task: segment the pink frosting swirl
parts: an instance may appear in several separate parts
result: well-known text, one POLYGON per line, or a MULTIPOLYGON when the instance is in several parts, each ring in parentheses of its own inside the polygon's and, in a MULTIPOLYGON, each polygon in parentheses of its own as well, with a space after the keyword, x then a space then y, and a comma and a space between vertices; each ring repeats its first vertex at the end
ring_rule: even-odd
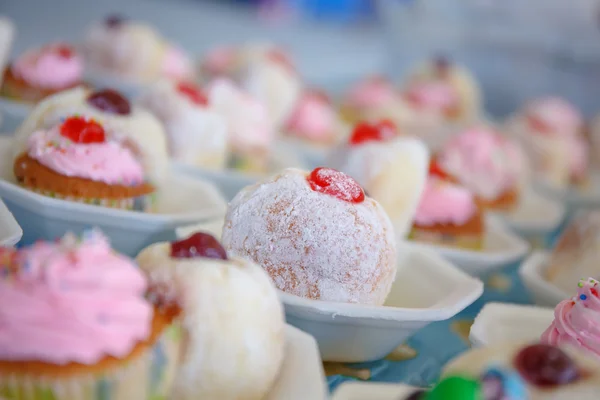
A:
POLYGON ((202 63, 202 68, 210 74, 217 75, 226 75, 230 72, 238 54, 238 50, 234 47, 226 47, 218 47, 207 53, 202 63))
POLYGON ((555 311, 555 319, 545 332, 541 335, 541 342, 553 345, 569 345, 585 349, 600 359, 600 302, 598 281, 589 277, 587 280, 581 280, 578 286, 577 296, 563 301, 556 306, 555 311))
POLYGON ((461 186, 446 182, 436 177, 430 176, 427 181, 419 204, 414 219, 415 223, 422 226, 431 226, 437 224, 451 224, 459 226, 464 224, 474 216, 477 210, 473 194, 469 191, 461 186))
POLYGON ((335 111, 326 97, 320 93, 312 91, 307 91, 301 97, 286 125, 287 131, 296 136, 316 141, 328 141, 334 138, 336 134, 337 124, 337 116, 335 111))
POLYGON ((21 250, 7 249, 0 252, 0 359, 12 361, 40 361, 59 365, 74 362, 92 365, 108 355, 120 358, 127 356, 138 342, 149 337, 153 310, 151 306, 143 297, 147 286, 145 278, 131 260, 112 251, 106 238, 97 232, 91 231, 84 234, 82 241, 69 234, 58 243, 40 242, 21 250))
POLYGON ((347 103, 352 107, 359 109, 378 107, 389 103, 398 95, 392 83, 384 77, 374 76, 366 79, 360 82, 350 90, 347 99, 347 103))
POLYGON ((510 141, 489 129, 480 127, 468 130, 454 137, 441 152, 438 161, 443 170, 456 178, 471 191, 486 199, 494 199, 513 187, 518 181, 518 171, 511 165, 511 156, 510 141))
POLYGON ((191 77, 193 74, 192 64, 187 54, 180 48, 173 45, 169 45, 166 50, 163 61, 162 69, 165 76, 172 79, 179 80, 185 79, 191 77))
POLYGON ((29 139, 28 146, 28 155, 43 165, 65 176, 82 178, 114 185, 136 186, 144 181, 144 171, 142 166, 130 150, 121 143, 110 139, 102 143, 76 143, 60 134, 60 124, 48 130, 41 130, 33 133, 29 139))
POLYGON ((444 81, 423 81, 411 85, 405 94, 410 103, 419 108, 423 108, 441 112, 443 112, 450 109, 458 103, 459 98, 453 87, 444 81))
POLYGON ((64 44, 53 44, 41 48, 29 51, 20 56, 12 65, 12 71, 14 75, 22 79, 30 85, 46 89, 60 89, 72 86, 80 82, 82 78, 84 66, 82 59, 71 46, 64 44))
POLYGON ((570 104, 561 98, 555 97, 548 97, 536 100, 529 105, 526 111, 527 116, 535 121, 538 130, 542 130, 538 133, 551 133, 568 136, 572 136, 577 134, 583 125, 583 115, 570 104))

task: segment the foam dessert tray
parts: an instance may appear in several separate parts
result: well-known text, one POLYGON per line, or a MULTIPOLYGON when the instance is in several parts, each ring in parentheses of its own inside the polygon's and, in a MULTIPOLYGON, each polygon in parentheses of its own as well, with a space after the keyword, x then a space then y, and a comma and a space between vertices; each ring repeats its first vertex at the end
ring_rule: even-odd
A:
POLYGON ((562 203, 570 209, 587 208, 593 208, 600 207, 600 172, 593 172, 590 178, 589 186, 583 189, 578 189, 571 187, 564 188, 553 185, 546 181, 538 180, 534 182, 534 188, 542 195, 562 203))
POLYGON ((486 229, 484 241, 484 248, 478 251, 411 241, 409 242, 420 249, 436 252, 469 274, 477 277, 485 275, 500 267, 508 265, 517 261, 526 256, 529 251, 530 247, 529 243, 514 233, 498 218, 489 214, 486 218, 486 229))
POLYGON ((8 209, 1 198, 0 200, 0 246, 12 246, 19 242, 23 234, 23 231, 17 222, 12 214, 8 209))
MULTIPOLYGON (((53 240, 69 231, 80 233, 91 227, 98 227, 109 237, 116 250, 134 257, 141 249, 154 242, 175 239, 175 228, 213 219, 224 215, 226 208, 226 201, 215 186, 202 180, 189 178, 181 174, 173 173, 158 188, 152 213, 114 209, 52 198, 35 193, 17 185, 12 176, 10 163, 4 163, 0 176, 0 194, 7 206, 23 229, 23 243, 30 243, 38 239, 53 240)), ((10 151, 11 137, 0 137, 0 160, 10 159, 10 151)))
POLYGON ((371 383, 353 382, 345 382, 340 385, 333 394, 331 400, 403 400, 419 388, 401 384, 371 383))
POLYGON ((544 273, 550 254, 548 251, 535 251, 522 263, 519 269, 519 274, 524 284, 529 291, 536 305, 546 307, 555 307, 561 301, 572 296, 545 279, 544 273))
POLYGON ((469 339, 473 346, 486 346, 509 341, 533 342, 538 340, 545 329, 550 325, 554 318, 554 310, 551 308, 545 308, 528 305, 521 305, 505 303, 496 303, 492 302, 485 305, 475 319, 470 331, 469 339))

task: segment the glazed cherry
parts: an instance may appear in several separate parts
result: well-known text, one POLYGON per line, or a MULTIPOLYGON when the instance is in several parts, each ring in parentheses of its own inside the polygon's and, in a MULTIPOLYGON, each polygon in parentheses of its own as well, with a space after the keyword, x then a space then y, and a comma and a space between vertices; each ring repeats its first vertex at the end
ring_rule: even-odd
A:
POLYGON ((413 392, 404 400, 418 400, 422 399, 425 392, 424 390, 417 390, 413 392))
POLYGON ((180 82, 177 86, 178 92, 185 96, 193 103, 200 106, 208 106, 208 99, 199 87, 192 83, 186 82, 180 82))
POLYGON ((112 89, 104 89, 93 93, 87 99, 88 103, 98 109, 107 113, 123 115, 128 115, 131 111, 131 107, 129 101, 121 94, 117 91, 112 89))
POLYGON ((171 243, 171 257, 176 258, 197 258, 197 257, 227 260, 227 255, 225 250, 217 240, 211 235, 206 233, 198 232, 185 239, 171 243))
POLYGON ((374 124, 363 122, 357 124, 350 138, 349 143, 352 145, 360 144, 371 141, 386 141, 398 135, 397 127, 391 120, 383 120, 374 124))
POLYGON ((523 348, 517 355, 514 361, 515 367, 523 378, 531 384, 539 386, 551 386, 567 384, 577 380, 580 376, 579 370, 572 358, 560 349, 554 346, 542 344, 536 344, 523 348))
POLYGON ((311 173, 307 179, 312 190, 325 194, 333 196, 341 200, 352 203, 360 203, 364 201, 365 197, 364 191, 361 187, 354 179, 343 173, 333 169, 327 168, 317 168, 311 172, 311 173))
POLYGON ((66 45, 59 45, 55 48, 55 52, 61 57, 66 59, 71 58, 74 54, 74 52, 72 48, 66 45))
POLYGON ((125 22, 126 18, 120 15, 116 14, 113 14, 108 16, 105 20, 105 25, 111 28, 115 28, 120 26, 125 22))
POLYGON ((450 176, 446 173, 435 159, 432 159, 429 166, 429 175, 437 177, 446 179, 450 176))
POLYGON ((60 134, 65 137, 76 143, 88 144, 95 143, 103 143, 105 140, 105 132, 103 126, 92 120, 87 120, 81 117, 70 117, 64 121, 60 128, 60 134))

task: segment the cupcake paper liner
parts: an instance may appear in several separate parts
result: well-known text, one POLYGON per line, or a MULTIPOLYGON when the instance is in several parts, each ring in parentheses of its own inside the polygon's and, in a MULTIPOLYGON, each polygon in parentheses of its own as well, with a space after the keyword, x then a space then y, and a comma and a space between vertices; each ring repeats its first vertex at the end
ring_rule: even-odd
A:
POLYGON ((456 235, 444 234, 416 229, 413 229, 409 235, 409 239, 420 242, 448 247, 453 247, 470 250, 482 250, 484 242, 483 235, 456 235))
POLYGON ((92 198, 85 198, 74 196, 65 195, 55 192, 27 187, 27 189, 34 192, 48 197, 94 205, 117 209, 144 211, 148 208, 150 202, 153 196, 143 196, 132 198, 114 199, 92 198))
POLYGON ((175 374, 179 351, 179 327, 175 325, 167 328, 154 346, 148 348, 144 353, 132 360, 123 361, 120 367, 97 374, 74 375, 66 378, 54 378, 32 377, 20 375, 0 375, 0 398, 8 400, 166 400, 175 374))

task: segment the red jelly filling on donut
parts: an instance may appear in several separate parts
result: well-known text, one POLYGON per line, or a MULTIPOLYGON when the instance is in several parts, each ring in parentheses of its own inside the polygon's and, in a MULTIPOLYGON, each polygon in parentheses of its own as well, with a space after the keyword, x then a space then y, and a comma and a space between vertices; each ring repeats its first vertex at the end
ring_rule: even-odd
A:
POLYGON ((350 138, 349 143, 352 145, 356 145, 371 141, 386 141, 398 135, 398 131, 396 126, 391 120, 383 120, 373 124, 366 122, 362 122, 357 124, 350 138))
POLYGON ((192 83, 186 82, 180 82, 177 86, 177 91, 186 97, 193 103, 200 106, 208 106, 208 99, 199 87, 192 83))
POLYGON ((312 190, 335 197, 341 200, 352 203, 359 203, 363 202, 365 198, 365 194, 362 188, 354 179, 343 173, 333 169, 320 167, 313 170, 307 179, 312 190))

